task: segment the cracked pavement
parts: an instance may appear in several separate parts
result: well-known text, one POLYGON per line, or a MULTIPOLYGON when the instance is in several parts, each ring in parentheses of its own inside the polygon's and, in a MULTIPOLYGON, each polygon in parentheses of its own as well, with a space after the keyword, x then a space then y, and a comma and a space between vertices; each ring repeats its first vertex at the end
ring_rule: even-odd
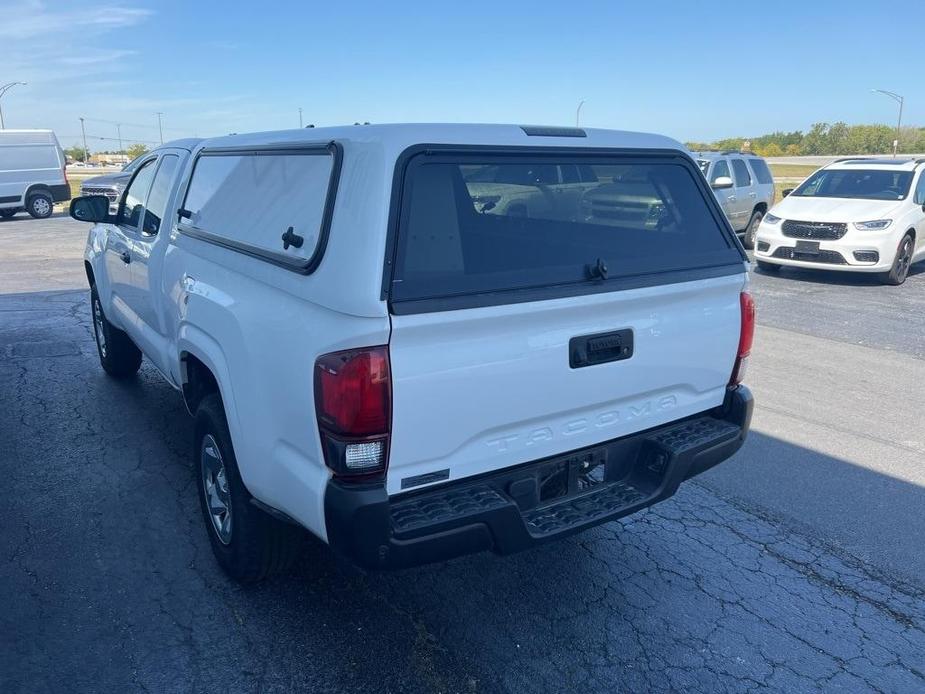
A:
POLYGON ((306 538, 304 555, 290 574, 244 589, 226 579, 211 556, 192 475, 192 425, 178 396, 146 362, 137 380, 119 384, 104 377, 97 361, 80 258, 86 228, 64 217, 41 222, 21 217, 0 222, 0 681, 1 692, 240 691, 530 692, 535 691, 925 691, 925 596, 920 545, 923 502, 923 407, 903 409, 905 427, 889 415, 901 405, 855 411, 852 399, 904 385, 875 371, 902 371, 921 394, 925 275, 920 272, 890 298, 873 284, 754 276, 761 325, 750 374, 758 404, 754 434, 736 458, 683 488, 673 499, 635 516, 511 557, 479 555, 397 573, 363 573, 338 560, 320 542, 306 538), (812 391, 813 371, 790 386, 780 376, 785 356, 818 350, 821 343, 835 354, 820 377, 830 384, 862 370, 871 377, 854 391, 812 391), (902 322, 904 334, 883 333, 875 312, 918 300, 916 318, 902 321, 890 313, 884 323, 902 322), (814 418, 798 426, 793 416, 814 397, 814 418), (834 483, 838 500, 820 495, 834 483), (863 420, 865 440, 853 442, 863 420), (842 322, 856 308, 864 315, 842 322))

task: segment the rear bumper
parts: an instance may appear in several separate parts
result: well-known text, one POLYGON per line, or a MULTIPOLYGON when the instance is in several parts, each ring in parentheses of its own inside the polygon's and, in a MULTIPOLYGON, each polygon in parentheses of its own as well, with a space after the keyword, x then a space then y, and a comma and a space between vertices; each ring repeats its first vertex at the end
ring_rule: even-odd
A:
POLYGON ((726 460, 742 446, 750 425, 754 399, 748 389, 742 386, 728 392, 724 406, 696 416, 592 447, 475 478, 468 478, 390 499, 381 483, 358 486, 330 481, 325 494, 326 533, 331 547, 364 568, 395 569, 434 562, 489 549, 500 554, 512 553, 633 513, 674 495, 680 483, 726 460), (595 468, 596 484, 588 480, 581 471, 595 468))

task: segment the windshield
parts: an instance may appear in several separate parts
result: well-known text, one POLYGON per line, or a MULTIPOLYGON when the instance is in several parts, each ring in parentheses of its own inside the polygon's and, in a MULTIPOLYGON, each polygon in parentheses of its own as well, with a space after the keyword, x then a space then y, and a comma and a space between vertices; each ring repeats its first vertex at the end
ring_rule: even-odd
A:
POLYGON ((822 169, 813 174, 791 194, 795 196, 807 197, 851 198, 884 200, 903 200, 909 191, 913 173, 908 171, 865 169, 822 169))

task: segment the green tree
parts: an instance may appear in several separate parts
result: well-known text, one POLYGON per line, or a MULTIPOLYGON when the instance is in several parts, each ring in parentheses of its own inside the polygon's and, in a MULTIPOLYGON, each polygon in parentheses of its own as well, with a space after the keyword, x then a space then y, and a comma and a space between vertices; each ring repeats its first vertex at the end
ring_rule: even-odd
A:
POLYGON ((777 142, 772 142, 762 145, 754 145, 753 148, 755 153, 763 157, 773 157, 782 156, 784 152, 783 148, 777 142))
POLYGON ((131 145, 125 150, 127 155, 129 159, 133 159, 146 153, 149 151, 147 146, 140 143, 136 143, 131 145))
POLYGON ((89 151, 80 146, 75 144, 72 147, 65 149, 65 153, 71 160, 77 161, 86 162, 89 156, 89 151))
POLYGON ((828 133, 830 127, 828 123, 821 122, 813 124, 809 132, 805 135, 801 144, 801 148, 804 155, 818 155, 827 154, 828 144, 829 144, 828 133))
POLYGON ((850 133, 849 128, 844 122, 835 122, 829 129, 827 135, 828 142, 824 153, 841 155, 850 154, 856 154, 857 152, 851 151, 849 144, 849 137, 850 133))

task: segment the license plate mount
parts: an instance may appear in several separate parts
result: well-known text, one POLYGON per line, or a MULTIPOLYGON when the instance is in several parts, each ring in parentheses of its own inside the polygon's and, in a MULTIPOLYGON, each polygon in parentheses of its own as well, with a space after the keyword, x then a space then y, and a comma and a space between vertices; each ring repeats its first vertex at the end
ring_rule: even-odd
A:
POLYGON ((820 252, 820 246, 819 242, 807 241, 797 241, 794 251, 794 255, 799 255, 818 256, 820 252))

